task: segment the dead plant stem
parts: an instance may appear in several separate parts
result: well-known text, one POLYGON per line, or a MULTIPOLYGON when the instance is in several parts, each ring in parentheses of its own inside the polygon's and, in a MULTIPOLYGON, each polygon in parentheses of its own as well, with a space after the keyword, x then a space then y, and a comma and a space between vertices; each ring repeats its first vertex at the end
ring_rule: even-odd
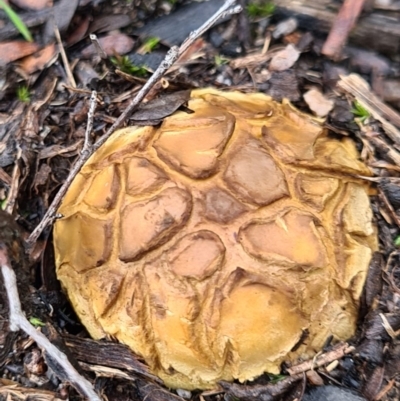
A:
POLYGON ((61 56, 69 83, 69 85, 75 88, 76 88, 76 84, 66 53, 62 42, 60 33, 57 26, 55 26, 54 31, 56 39, 58 43, 61 56))
POLYGON ((85 138, 84 145, 82 151, 82 153, 87 152, 85 151, 90 150, 91 142, 90 136, 92 131, 95 110, 97 103, 97 92, 93 90, 91 96, 90 100, 90 104, 88 114, 88 118, 87 125, 85 133, 85 138))

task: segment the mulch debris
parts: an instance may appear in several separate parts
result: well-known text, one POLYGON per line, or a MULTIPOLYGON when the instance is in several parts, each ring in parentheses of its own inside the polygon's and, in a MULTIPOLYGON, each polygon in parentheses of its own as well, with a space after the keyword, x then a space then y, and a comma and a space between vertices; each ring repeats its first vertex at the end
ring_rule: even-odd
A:
MULTIPOLYGON (((292 401, 296 400, 393 401, 400 399, 400 91, 400 64, 398 56, 400 37, 400 8, 397 1, 352 1, 277 0, 273 15, 250 14, 251 1, 241 0, 244 12, 221 20, 191 47, 152 89, 139 109, 130 116, 129 124, 158 124, 165 117, 185 105, 190 88, 210 86, 245 91, 262 91, 277 100, 289 99, 297 108, 323 118, 332 135, 353 137, 374 175, 375 193, 372 198, 375 220, 379 232, 380 250, 373 258, 364 291, 357 334, 348 344, 328 345, 322 352, 322 361, 289 374, 291 366, 283 366, 283 377, 263 376, 251 383, 221 383, 218 390, 205 392, 169 391, 149 372, 145 364, 125 346, 109 341, 95 341, 90 339, 63 295, 55 277, 49 228, 38 240, 29 260, 22 254, 23 242, 37 225, 66 177, 83 146, 91 93, 94 88, 98 94, 92 135, 97 138, 106 132, 164 58, 171 46, 181 44, 190 33, 214 14, 225 1, 215 0, 206 2, 139 0, 107 2, 99 0, 68 0, 50 1, 15 0, 10 3, 33 34, 34 42, 23 41, 16 28, 0 9, 0 130, 0 208, 15 216, 18 222, 0 210, 0 242, 12 250, 13 269, 17 272, 22 305, 27 316, 36 318, 35 324, 67 354, 72 364, 94 383, 96 392, 110 400, 155 400, 180 401, 187 399, 206 401, 232 400, 292 401), (331 30, 328 43, 326 37, 332 25, 340 28, 351 13, 345 29, 331 30)), ((58 367, 26 334, 9 331, 7 302, 4 287, 0 294, 0 400, 83 400, 63 379, 58 367)))

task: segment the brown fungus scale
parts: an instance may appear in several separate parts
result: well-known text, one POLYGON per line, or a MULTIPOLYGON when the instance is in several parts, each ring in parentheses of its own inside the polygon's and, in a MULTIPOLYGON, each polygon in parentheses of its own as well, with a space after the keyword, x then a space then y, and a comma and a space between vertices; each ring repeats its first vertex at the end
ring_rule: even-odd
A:
POLYGON ((353 143, 345 138, 341 141, 331 139, 318 122, 287 104, 279 104, 262 94, 227 93, 207 89, 193 91, 189 104, 192 114, 180 111, 165 119, 160 127, 128 127, 117 132, 88 161, 71 186, 59 210, 64 217, 56 222, 54 229, 57 275, 82 322, 95 339, 111 334, 144 358, 151 370, 173 388, 212 388, 220 380, 251 380, 265 372, 278 373, 281 361, 316 355, 330 334, 337 340, 345 340, 354 335, 360 296, 371 256, 377 245, 368 195, 368 185, 355 176, 370 173, 359 160, 353 143))

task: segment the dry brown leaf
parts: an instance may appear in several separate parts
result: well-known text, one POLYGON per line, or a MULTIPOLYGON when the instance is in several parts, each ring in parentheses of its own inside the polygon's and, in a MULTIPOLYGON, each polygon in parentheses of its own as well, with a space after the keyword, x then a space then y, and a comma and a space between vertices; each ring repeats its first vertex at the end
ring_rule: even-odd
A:
POLYGON ((269 67, 270 71, 283 71, 288 69, 292 67, 299 58, 300 52, 296 47, 291 44, 289 44, 282 50, 276 53, 272 58, 269 67))
POLYGON ((39 50, 40 46, 37 44, 24 41, 10 41, 6 42, 0 43, 0 64, 4 65, 17 60, 23 57, 30 55, 39 50))
POLYGON ((189 100, 190 96, 190 90, 185 90, 161 96, 148 102, 149 103, 144 103, 139 107, 137 111, 132 114, 131 119, 137 123, 140 121, 144 121, 148 124, 150 120, 160 120, 170 115, 189 100))
POLYGON ((75 28, 69 33, 67 38, 66 41, 68 45, 69 46, 70 46, 77 43, 84 38, 88 31, 90 22, 91 22, 91 19, 89 15, 84 15, 86 16, 75 16, 73 20, 73 21, 75 28))
POLYGON ((31 74, 36 71, 41 70, 49 64, 55 57, 58 52, 58 47, 54 44, 49 45, 43 49, 25 58, 20 62, 20 66, 27 74, 31 74))
POLYGON ((29 10, 41 10, 45 8, 53 6, 53 1, 51 0, 12 0, 12 3, 19 7, 19 8, 29 10))

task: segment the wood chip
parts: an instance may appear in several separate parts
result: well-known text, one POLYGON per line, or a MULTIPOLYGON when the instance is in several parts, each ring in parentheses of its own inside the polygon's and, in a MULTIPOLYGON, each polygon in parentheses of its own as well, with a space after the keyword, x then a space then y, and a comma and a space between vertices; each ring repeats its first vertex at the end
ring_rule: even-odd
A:
POLYGON ((295 64, 299 57, 300 51, 296 47, 289 43, 285 48, 274 55, 271 60, 269 67, 269 71, 284 71, 290 68, 295 64))
POLYGON ((272 55, 272 54, 268 52, 264 54, 263 53, 253 54, 248 55, 244 57, 233 59, 229 64, 232 68, 236 69, 240 69, 253 66, 258 66, 261 64, 265 63, 271 59, 272 55))
POLYGON ((322 94, 318 89, 314 88, 306 92, 303 97, 310 109, 316 116, 321 117, 326 117, 331 110, 333 109, 334 103, 331 99, 329 99, 322 94))
POLYGON ((324 382, 320 375, 314 370, 310 370, 306 372, 306 374, 307 378, 311 384, 316 386, 320 386, 324 385, 324 382))

